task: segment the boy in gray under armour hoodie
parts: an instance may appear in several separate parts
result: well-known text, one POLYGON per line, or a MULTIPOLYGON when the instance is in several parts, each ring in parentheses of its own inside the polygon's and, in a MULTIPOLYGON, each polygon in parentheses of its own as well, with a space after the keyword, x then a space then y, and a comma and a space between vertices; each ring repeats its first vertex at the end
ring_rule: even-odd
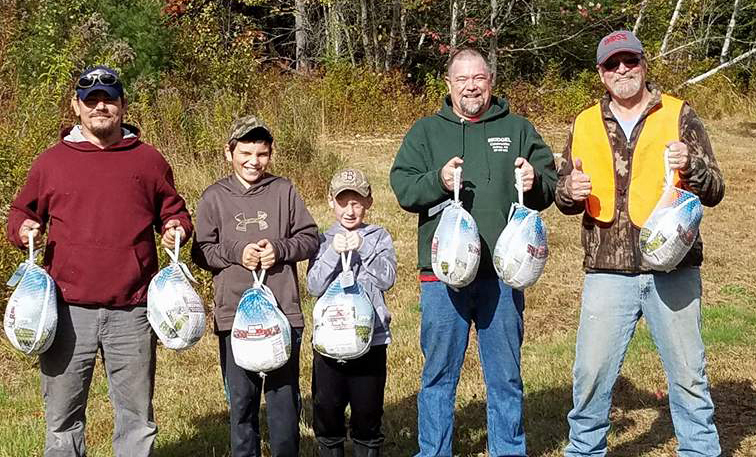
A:
POLYGON ((362 285, 373 306, 375 313, 373 337, 370 350, 359 358, 342 362, 313 351, 312 393, 313 397, 313 426, 318 445, 318 457, 343 457, 346 436, 344 412, 347 404, 351 405, 350 429, 355 457, 380 457, 384 436, 381 431, 386 373, 386 349, 391 340, 389 328, 391 317, 383 295, 395 283, 397 262, 391 236, 385 229, 377 225, 363 223, 363 219, 372 204, 370 184, 362 171, 354 169, 345 169, 335 174, 330 185, 329 204, 337 221, 320 238, 320 248, 316 256, 310 260, 307 278, 308 291, 314 296, 321 297, 342 271, 341 252, 352 251, 351 267, 355 281, 362 285))
POLYGON ((299 417, 301 409, 299 386, 299 350, 304 323, 301 310, 297 274, 297 262, 310 258, 318 249, 317 226, 290 181, 266 172, 271 160, 273 138, 266 126, 252 115, 234 121, 225 149, 226 159, 232 164, 233 173, 207 188, 197 204, 196 217, 198 221, 192 251, 192 258, 198 266, 212 272, 215 292, 214 322, 219 341, 220 362, 229 400, 231 449, 233 457, 261 457, 259 414, 261 394, 265 393, 270 447, 272 457, 299 457, 299 417), (267 272, 265 283, 271 290, 291 326, 291 356, 283 366, 268 373, 264 379, 257 373, 246 371, 235 363, 231 346, 231 332, 236 310, 243 292, 252 285, 252 271, 261 268, 267 272))

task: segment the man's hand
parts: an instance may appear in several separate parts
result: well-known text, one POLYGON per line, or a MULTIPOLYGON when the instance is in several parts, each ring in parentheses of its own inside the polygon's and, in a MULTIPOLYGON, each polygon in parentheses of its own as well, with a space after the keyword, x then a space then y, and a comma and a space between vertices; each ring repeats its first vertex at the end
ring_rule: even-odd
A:
POLYGON ((454 191, 454 170, 459 167, 463 164, 463 159, 456 156, 451 159, 442 167, 441 172, 441 177, 444 188, 449 191, 454 191))
POLYGON ((669 151, 668 157, 669 165, 672 170, 683 170, 688 168, 690 161, 690 157, 687 145, 678 141, 668 142, 666 145, 669 151))
POLYGON ((520 168, 522 172, 521 175, 522 179, 523 193, 528 191, 532 189, 535 179, 535 173, 534 169, 525 158, 521 157, 517 157, 515 160, 514 165, 516 168, 520 168))
POLYGON ((566 189, 571 199, 576 202, 582 201, 586 200, 591 193, 592 188, 590 176, 584 173, 582 169, 582 163, 581 159, 575 159, 574 167, 567 179, 566 185, 566 189))
POLYGON ((184 230, 181 226, 180 221, 176 219, 172 219, 174 220, 170 220, 166 223, 165 230, 162 236, 161 245, 169 249, 173 249, 175 245, 177 235, 180 242, 186 235, 184 230))
POLYGON ((274 265, 276 261, 276 254, 272 244, 266 239, 262 239, 257 244, 261 250, 258 251, 260 259, 260 265, 263 270, 268 269, 274 265))
POLYGON ((362 243, 362 238, 357 231, 350 231, 346 233, 346 242, 347 246, 346 251, 358 250, 362 243))
POLYGON ((260 261, 260 253, 259 255, 260 248, 257 244, 253 243, 248 243, 245 247, 242 254, 242 265, 246 268, 252 271, 256 270, 260 261))
POLYGON ((43 244, 42 235, 41 237, 40 229, 41 225, 37 222, 33 220, 29 219, 25 219, 22 223, 18 231, 19 237, 24 246, 28 247, 30 234, 33 237, 35 249, 41 248, 43 244))
POLYGON ((347 233, 339 232, 334 235, 332 242, 332 246, 335 251, 340 254, 343 252, 347 251, 347 236, 346 238, 347 233))

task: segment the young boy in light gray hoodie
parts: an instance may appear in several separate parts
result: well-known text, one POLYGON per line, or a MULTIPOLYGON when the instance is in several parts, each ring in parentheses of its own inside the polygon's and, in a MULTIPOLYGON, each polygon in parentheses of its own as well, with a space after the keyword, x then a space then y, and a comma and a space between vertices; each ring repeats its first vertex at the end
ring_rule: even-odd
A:
POLYGON ((362 171, 355 169, 345 169, 335 174, 330 183, 328 200, 337 221, 320 238, 320 247, 317 255, 310 260, 307 278, 308 291, 314 296, 321 297, 342 271, 341 252, 353 251, 351 264, 354 280, 362 285, 375 310, 374 331, 370 350, 358 359, 342 361, 323 356, 314 350, 312 381, 313 409, 313 426, 318 445, 318 457, 343 457, 346 437, 345 407, 351 405, 350 431, 355 457, 380 457, 384 436, 381 431, 386 374, 387 346, 391 340, 389 326, 391 315, 385 303, 383 294, 395 283, 397 262, 391 236, 383 227, 362 222, 373 201, 369 182, 362 171))

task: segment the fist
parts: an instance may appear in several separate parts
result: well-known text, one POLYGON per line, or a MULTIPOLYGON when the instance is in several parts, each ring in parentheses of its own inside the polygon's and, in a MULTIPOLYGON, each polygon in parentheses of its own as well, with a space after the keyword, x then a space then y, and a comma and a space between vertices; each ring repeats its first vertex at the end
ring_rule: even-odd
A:
POLYGON ((334 235, 332 242, 332 246, 335 251, 339 254, 348 250, 347 235, 348 233, 339 232, 334 235))
POLYGON ((451 159, 442 167, 441 172, 441 178, 444 188, 449 191, 454 191, 454 170, 459 167, 463 164, 463 160, 456 156, 451 159))
POLYGON ((687 168, 690 162, 690 157, 687 145, 676 140, 675 142, 671 142, 666 145, 669 151, 667 157, 671 170, 682 170, 687 168))
POLYGON ((258 251, 260 260, 260 267, 265 270, 269 269, 271 267, 275 264, 276 260, 276 254, 272 244, 266 239, 262 239, 257 244, 261 250, 258 251))
POLYGON ((242 265, 246 268, 253 271, 257 269, 260 259, 259 251, 260 249, 258 245, 254 243, 250 243, 245 246, 243 251, 242 258, 242 265))
POLYGON ((581 159, 576 159, 575 162, 574 167, 567 180, 566 185, 566 189, 571 199, 576 202, 585 201, 589 196, 591 194, 592 188, 590 176, 584 173, 582 169, 582 163, 581 159))
POLYGON ((162 236, 161 243, 163 246, 169 249, 173 249, 175 246, 176 237, 178 237, 179 242, 185 237, 185 233, 183 228, 178 220, 175 219, 167 221, 165 228, 165 231, 162 236))
POLYGON ((346 233, 346 251, 358 250, 362 243, 362 237, 355 231, 351 231, 346 233))
POLYGON ((39 248, 42 247, 42 239, 40 229, 41 225, 37 222, 33 220, 29 219, 25 219, 22 223, 18 231, 19 237, 24 246, 28 248, 30 235, 33 239, 35 248, 39 248))
POLYGON ((514 164, 516 168, 520 168, 521 172, 522 182, 523 187, 522 191, 526 192, 532 189, 534 183, 535 177, 535 173, 534 169, 525 158, 521 157, 516 157, 514 164))

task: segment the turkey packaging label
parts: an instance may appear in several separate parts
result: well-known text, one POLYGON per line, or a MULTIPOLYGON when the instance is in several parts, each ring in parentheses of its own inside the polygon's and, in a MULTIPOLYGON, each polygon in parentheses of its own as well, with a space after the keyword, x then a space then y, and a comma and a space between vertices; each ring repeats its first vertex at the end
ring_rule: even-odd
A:
POLYGON ((433 272, 438 279, 452 287, 459 288, 466 286, 472 282, 476 275, 479 266, 481 245, 477 225, 471 215, 463 208, 459 199, 459 184, 461 180, 461 168, 456 168, 455 173, 455 197, 453 203, 444 209, 432 240, 431 253, 431 260, 433 272))
POLYGON ((34 246, 33 236, 29 237, 29 259, 21 264, 6 285, 15 287, 6 308, 4 319, 4 330, 12 345, 27 355, 39 354, 47 350, 51 345, 54 339, 57 325, 57 300, 55 283, 43 268, 34 263, 34 246))
MULTIPOLYGON (((672 173, 667 165, 668 170, 666 180, 665 189, 659 201, 641 229, 639 240, 640 249, 644 266, 660 271, 669 271, 675 268, 685 256, 697 237, 700 224, 703 214, 703 210, 700 200, 695 194, 676 187, 672 184, 672 173)), ((665 151, 665 162, 668 163, 667 156, 669 151, 665 151)))
POLYGON ((260 278, 253 272, 255 279, 254 285, 243 293, 236 311, 232 329, 231 344, 235 363, 246 370, 261 373, 266 373, 281 367, 288 361, 291 351, 291 328, 287 318, 279 308, 275 297, 270 289, 262 283, 265 274, 264 270, 260 278))
POLYGON ((179 350, 191 347, 203 336, 206 323, 205 310, 201 299, 191 285, 190 281, 196 282, 185 264, 179 261, 179 241, 177 236, 174 252, 167 251, 172 262, 156 274, 151 281, 148 290, 147 313, 148 320, 163 345, 171 349, 179 350))
POLYGON ((313 346, 316 351, 324 356, 340 360, 347 360, 360 357, 368 351, 371 345, 374 328, 374 309, 362 285, 354 281, 353 273, 349 268, 352 252, 346 257, 342 252, 342 272, 329 286, 324 295, 319 298, 313 310, 313 346))

